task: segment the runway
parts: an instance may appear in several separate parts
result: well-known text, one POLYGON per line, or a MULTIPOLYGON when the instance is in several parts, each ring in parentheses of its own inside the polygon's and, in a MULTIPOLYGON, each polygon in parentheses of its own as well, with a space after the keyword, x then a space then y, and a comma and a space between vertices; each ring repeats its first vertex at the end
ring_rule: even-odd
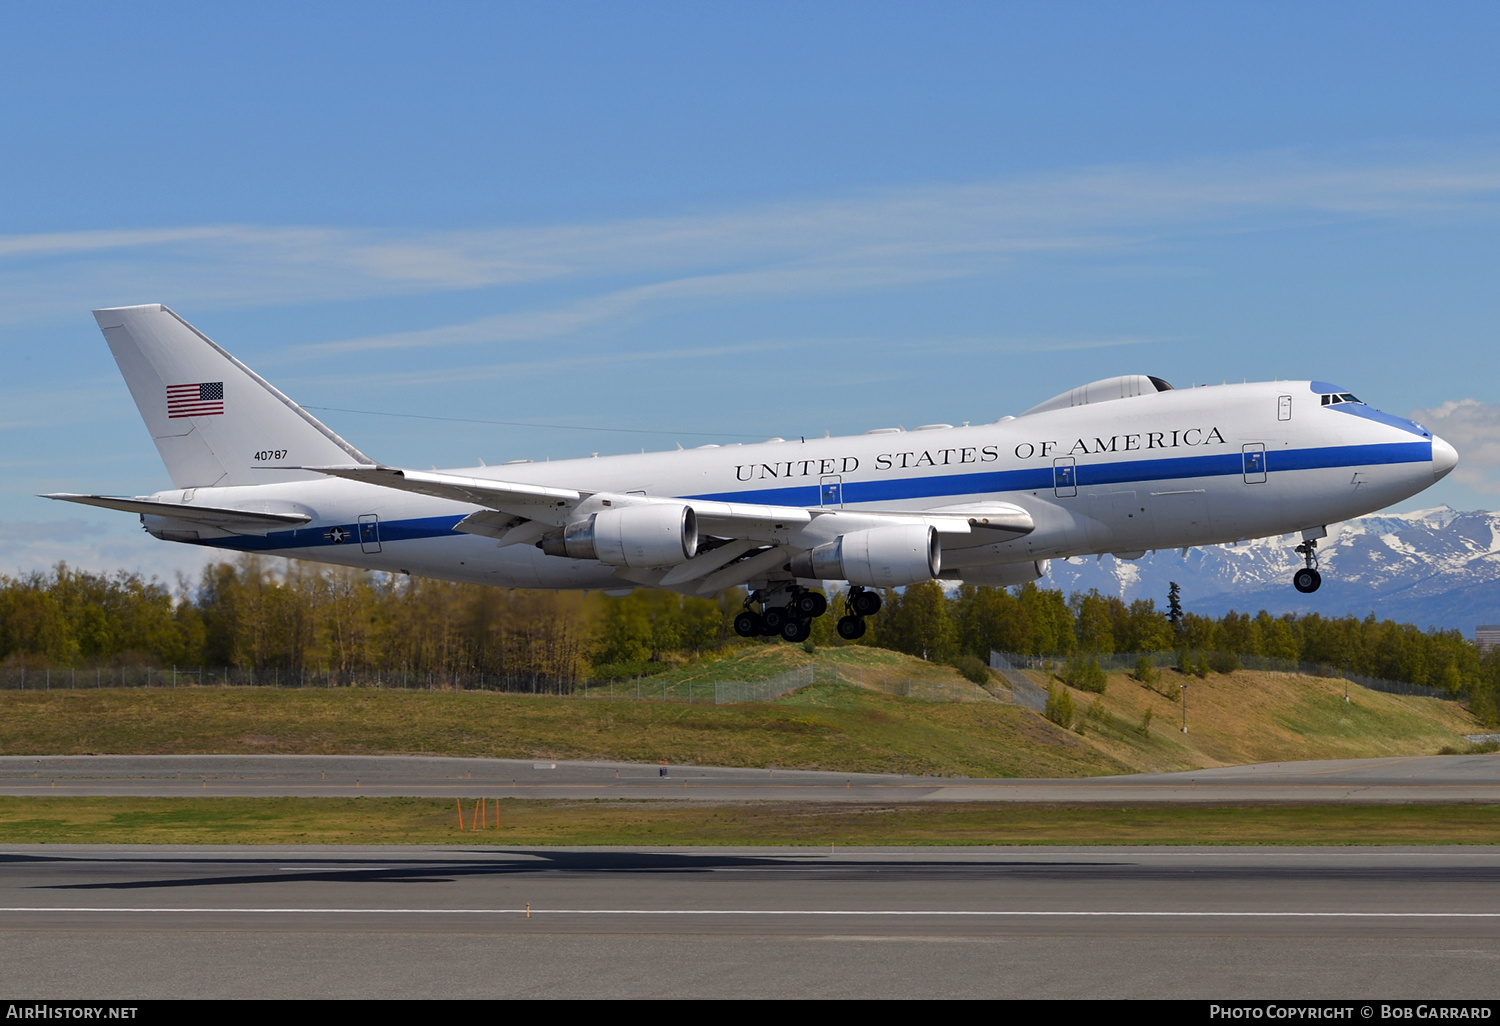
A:
POLYGON ((29 998, 300 997, 903 997, 1486 998, 1500 965, 1500 851, 1484 848, 1402 849, 698 849, 146 848, 0 846, 0 988, 29 998))
POLYGON ((224 796, 400 796, 452 798, 511 797, 547 799, 677 799, 718 803, 753 801, 877 802, 988 801, 1093 803, 1222 802, 1335 803, 1500 802, 1500 754, 1277 763, 1217 768, 1177 773, 1071 779, 981 779, 540 760, 469 759, 409 756, 0 756, 0 795, 224 796))

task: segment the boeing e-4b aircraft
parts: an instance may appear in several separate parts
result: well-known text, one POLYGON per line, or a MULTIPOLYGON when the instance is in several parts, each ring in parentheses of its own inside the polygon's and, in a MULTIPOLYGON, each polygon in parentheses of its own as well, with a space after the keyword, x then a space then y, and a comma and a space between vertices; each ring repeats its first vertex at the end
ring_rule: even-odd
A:
POLYGON ((366 456, 163 305, 95 310, 95 316, 171 476, 173 489, 135 497, 59 494, 47 497, 137 513, 146 531, 160 539, 478 583, 544 589, 666 588, 701 596, 744 585, 749 593, 735 630, 801 641, 828 605, 817 582, 849 582, 839 634, 856 639, 880 604, 878 589, 937 579, 1005 586, 1038 579, 1052 558, 1104 553, 1131 560, 1149 551, 1299 533, 1304 564, 1292 583, 1302 593, 1319 588, 1316 545, 1330 523, 1369 513, 1420 492, 1454 468, 1457 452, 1418 423, 1375 410, 1331 383, 1292 381, 1175 389, 1157 377, 1130 375, 1092 382, 993 424, 874 430, 858 436, 701 447, 680 451, 427 472, 386 466, 366 456))

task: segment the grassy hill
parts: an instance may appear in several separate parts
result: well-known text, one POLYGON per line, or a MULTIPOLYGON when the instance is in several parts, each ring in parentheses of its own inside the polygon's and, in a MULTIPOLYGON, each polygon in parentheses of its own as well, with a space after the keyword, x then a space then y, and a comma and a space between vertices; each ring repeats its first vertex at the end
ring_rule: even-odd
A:
MULTIPOLYGON (((1069 689, 1077 717, 1077 728, 1092 748, 1145 772, 1274 761, 1435 754, 1445 747, 1464 745, 1461 736, 1485 731, 1460 703, 1370 691, 1350 684, 1346 703, 1343 680, 1273 672, 1241 671, 1202 678, 1162 669, 1158 682, 1150 688, 1123 674, 1111 674, 1103 696, 1069 689), (1188 733, 1182 734, 1184 682, 1188 733), (1141 730, 1149 710, 1149 730, 1141 730)), ((1041 672, 1027 671, 1028 676, 1043 687, 1059 683, 1041 672)))
POLYGON ((1351 689, 1352 702, 1343 703, 1342 682, 1283 674, 1245 672, 1188 679, 1188 735, 1181 734, 1177 675, 1167 670, 1154 692, 1122 675, 1112 676, 1103 696, 1072 692, 1080 727, 1069 731, 1009 702, 1003 687, 980 689, 947 668, 872 647, 844 647, 807 653, 791 645, 744 646, 722 657, 694 662, 641 683, 644 692, 709 695, 715 682, 768 680, 794 671, 811 673, 815 683, 775 701, 726 705, 634 700, 634 684, 591 689, 588 697, 537 697, 492 693, 374 689, 95 689, 0 692, 0 754, 160 753, 425 754, 492 757, 594 759, 975 776, 1081 776, 1274 760, 1433 753, 1480 729, 1458 704, 1351 689))

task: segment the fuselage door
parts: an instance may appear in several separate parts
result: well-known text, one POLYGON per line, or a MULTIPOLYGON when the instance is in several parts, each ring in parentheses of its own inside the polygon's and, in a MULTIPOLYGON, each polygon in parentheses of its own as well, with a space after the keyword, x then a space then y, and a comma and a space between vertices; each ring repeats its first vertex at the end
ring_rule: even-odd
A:
POLYGON ((1071 457, 1059 457, 1054 460, 1054 489, 1056 497, 1077 497, 1077 469, 1075 459, 1071 457))
POLYGON ((367 553, 380 553, 382 549, 379 535, 378 516, 374 514, 359 515, 359 536, 362 552, 367 553))
POLYGON ((821 476, 819 498, 821 508, 839 508, 843 507, 842 492, 842 480, 841 475, 821 476))
POLYGON ((1290 421, 1292 412, 1292 397, 1289 395, 1282 395, 1278 397, 1278 421, 1290 421))
POLYGON ((1246 443, 1242 449, 1242 455, 1244 480, 1246 484, 1261 484, 1267 481, 1266 465, 1266 455, 1264 443, 1246 443))

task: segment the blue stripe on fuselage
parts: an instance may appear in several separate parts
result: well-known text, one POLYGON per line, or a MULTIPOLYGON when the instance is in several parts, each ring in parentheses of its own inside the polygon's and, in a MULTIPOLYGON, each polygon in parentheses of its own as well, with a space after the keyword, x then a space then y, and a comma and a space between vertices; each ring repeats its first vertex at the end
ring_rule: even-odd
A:
MULTIPOLYGON (((1048 465, 1024 469, 870 481, 851 481, 843 484, 844 505, 1022 491, 1052 491, 1053 467, 1048 465)), ((1244 472, 1242 452, 1211 455, 1076 465, 1078 487, 1222 476, 1239 476, 1244 472)), ((1338 446, 1266 452, 1267 472, 1431 462, 1431 441, 1338 446)), ((263 537, 237 537, 208 540, 201 544, 247 551, 264 551, 337 545, 327 535, 332 529, 331 525, 271 533, 263 537)), ((682 496, 691 499, 807 507, 819 506, 819 484, 813 483, 797 486, 682 496)), ((381 544, 450 535, 464 514, 379 522, 381 544)), ((358 546, 358 524, 341 525, 348 536, 342 545, 358 546)))
MULTIPOLYGON (((359 548, 358 524, 328 525, 269 533, 265 536, 244 536, 204 540, 200 544, 246 551, 264 551, 296 548, 339 547, 359 548), (335 526, 341 527, 344 533, 344 541, 338 543, 328 536, 335 526)), ((382 520, 378 526, 380 543, 384 544, 452 535, 455 526, 465 518, 466 514, 398 520, 382 520)))
MULTIPOLYGON (((1052 465, 1022 469, 876 481, 854 481, 843 483, 843 505, 922 498, 932 498, 1016 491, 1051 491, 1053 487, 1052 465)), ((1078 487, 1221 476, 1237 476, 1243 473, 1242 452, 1210 455, 1076 465, 1078 487)), ((1431 461, 1431 441, 1418 442, 1336 446, 1282 451, 1268 450, 1266 454, 1268 472, 1431 461)), ((819 484, 694 495, 683 498, 812 507, 819 505, 819 484)))

